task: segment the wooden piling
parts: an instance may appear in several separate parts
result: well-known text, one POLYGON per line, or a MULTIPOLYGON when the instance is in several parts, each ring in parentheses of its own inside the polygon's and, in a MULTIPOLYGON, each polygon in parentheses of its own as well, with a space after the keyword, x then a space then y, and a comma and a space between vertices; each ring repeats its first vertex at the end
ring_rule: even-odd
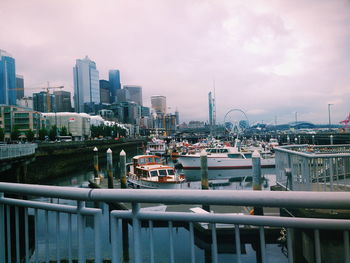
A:
MULTIPOLYGON (((203 190, 207 190, 209 189, 208 176, 208 165, 207 154, 205 150, 202 150, 200 154, 201 168, 201 189, 203 190)), ((205 205, 202 205, 202 208, 207 211, 210 212, 210 207, 211 206, 203 204, 205 205)))
POLYGON ((120 181, 121 187, 122 189, 126 189, 127 187, 126 170, 126 154, 124 150, 123 149, 120 153, 120 181))
POLYGON ((99 164, 98 155, 98 151, 97 147, 94 147, 93 152, 94 150, 94 155, 93 159, 94 165, 94 177, 97 178, 99 177, 99 164))
POLYGON ((113 177, 113 166, 112 151, 109 147, 108 149, 107 152, 107 167, 108 183, 108 187, 109 189, 113 189, 114 188, 113 177))

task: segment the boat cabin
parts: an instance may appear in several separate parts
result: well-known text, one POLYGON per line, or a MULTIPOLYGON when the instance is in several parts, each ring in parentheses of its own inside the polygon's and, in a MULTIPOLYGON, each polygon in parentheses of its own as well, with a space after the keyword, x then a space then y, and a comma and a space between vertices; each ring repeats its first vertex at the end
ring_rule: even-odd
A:
POLYGON ((151 180, 155 180, 161 182, 165 182, 171 177, 172 177, 176 176, 174 168, 166 165, 163 165, 160 157, 152 155, 141 155, 139 156, 135 156, 133 159, 133 165, 130 170, 130 174, 131 173, 140 178, 145 178, 151 180))

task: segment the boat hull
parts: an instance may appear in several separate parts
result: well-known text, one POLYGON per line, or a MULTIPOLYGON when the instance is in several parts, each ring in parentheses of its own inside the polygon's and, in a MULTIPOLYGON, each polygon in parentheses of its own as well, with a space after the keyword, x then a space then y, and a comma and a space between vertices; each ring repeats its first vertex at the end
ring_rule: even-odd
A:
MULTIPOLYGON (((252 159, 234 159, 222 157, 207 157, 208 165, 208 178, 211 179, 229 178, 236 177, 243 177, 252 175, 252 159)), ((193 181, 201 179, 200 166, 200 157, 192 156, 180 156, 178 160, 183 166, 183 170, 187 180, 193 181)), ((262 174, 274 173, 275 169, 275 158, 268 158, 266 159, 261 159, 262 174)))
POLYGON ((132 177, 128 177, 127 182, 128 180, 128 184, 135 188, 139 188, 156 189, 181 189, 184 187, 182 187, 185 182, 186 181, 172 182, 159 182, 144 180, 137 179, 132 177))

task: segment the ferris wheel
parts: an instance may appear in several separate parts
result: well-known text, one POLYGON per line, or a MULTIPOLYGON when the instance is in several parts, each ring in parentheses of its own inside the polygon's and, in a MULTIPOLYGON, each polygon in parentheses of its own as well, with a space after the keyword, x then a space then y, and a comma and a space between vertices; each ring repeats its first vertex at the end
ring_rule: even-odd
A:
POLYGON ((230 134, 240 134, 244 132, 248 127, 249 129, 249 122, 247 116, 243 110, 239 109, 231 109, 231 110, 227 112, 224 118, 224 122, 225 128, 230 134))

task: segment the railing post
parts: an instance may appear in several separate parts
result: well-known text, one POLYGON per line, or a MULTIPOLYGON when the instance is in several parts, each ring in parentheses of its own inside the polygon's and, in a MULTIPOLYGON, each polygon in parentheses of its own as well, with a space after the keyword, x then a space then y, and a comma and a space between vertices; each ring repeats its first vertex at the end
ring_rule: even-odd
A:
POLYGON ((83 201, 78 201, 78 207, 77 205, 78 211, 77 218, 78 238, 78 262, 80 263, 85 262, 85 249, 84 245, 85 241, 85 235, 84 231, 85 225, 85 220, 84 216, 81 212, 82 209, 85 208, 85 202, 83 201))
POLYGON ((138 218, 138 214, 140 210, 140 204, 138 203, 132 203, 132 213, 133 235, 134 255, 134 263, 141 263, 141 251, 140 236, 141 232, 140 227, 140 222, 138 218))
MULTIPOLYGON (((6 252, 6 248, 5 243, 6 243, 5 236, 5 229, 4 208, 4 204, 0 204, 0 262, 6 262, 5 257, 6 252)), ((0 193, 0 199, 2 199, 4 195, 3 193, 0 193)))

